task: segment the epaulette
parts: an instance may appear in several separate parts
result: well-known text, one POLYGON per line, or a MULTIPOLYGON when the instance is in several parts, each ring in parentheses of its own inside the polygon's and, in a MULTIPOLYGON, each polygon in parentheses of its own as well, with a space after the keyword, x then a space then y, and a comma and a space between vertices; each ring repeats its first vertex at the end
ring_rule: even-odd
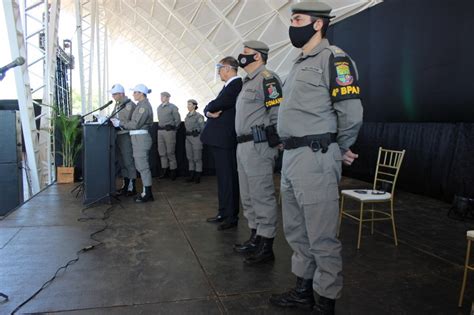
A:
POLYGON ((336 46, 332 45, 327 48, 328 49, 332 52, 332 53, 334 57, 346 57, 347 55, 343 50, 336 46))
POLYGON ((262 76, 266 79, 272 79, 274 77, 272 73, 271 72, 267 70, 263 70, 262 72, 262 76))

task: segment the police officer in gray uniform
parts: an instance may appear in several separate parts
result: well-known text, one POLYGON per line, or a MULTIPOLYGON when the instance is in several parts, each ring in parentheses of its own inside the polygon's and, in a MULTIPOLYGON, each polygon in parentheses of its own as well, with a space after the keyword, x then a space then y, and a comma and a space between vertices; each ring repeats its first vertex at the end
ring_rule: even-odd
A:
POLYGON ((314 314, 334 314, 335 300, 340 297, 342 288, 342 274, 341 243, 336 237, 338 218, 338 186, 341 176, 342 161, 349 166, 357 156, 349 148, 355 141, 362 122, 363 109, 361 104, 357 70, 355 64, 347 54, 339 48, 331 45, 325 37, 330 18, 331 7, 324 3, 313 1, 302 1, 292 6, 291 26, 289 32, 292 44, 302 50, 286 80, 283 93, 285 97, 279 109, 278 130, 284 149, 281 186, 283 222, 286 239, 293 250, 292 263, 292 272, 297 276, 296 287, 285 293, 272 296, 269 301, 277 306, 312 308, 314 314), (320 296, 315 306, 313 290, 320 296))
MULTIPOLYGON (((123 180, 123 186, 117 191, 117 195, 122 195, 131 196, 136 195, 136 170, 133 157, 133 151, 129 131, 121 129, 117 131, 117 136, 116 140, 117 146, 117 156, 123 180)), ((111 93, 113 98, 116 102, 113 112, 116 113, 115 117, 121 121, 126 122, 130 121, 134 110, 136 106, 125 94, 123 86, 119 84, 115 84, 109 92, 111 93)))
POLYGON ((114 126, 122 128, 129 131, 131 138, 134 159, 136 168, 140 173, 143 184, 143 192, 134 200, 137 202, 144 202, 153 201, 154 199, 152 192, 152 177, 148 160, 152 142, 149 130, 153 122, 153 110, 147 98, 147 94, 152 92, 143 84, 137 84, 133 90, 133 96, 137 104, 130 121, 123 122, 116 118, 112 118, 111 120, 114 126))
POLYGON ((189 112, 186 117, 184 122, 186 130, 186 143, 185 141, 186 155, 188 161, 190 176, 186 181, 191 182, 200 183, 200 180, 202 172, 202 152, 203 146, 199 136, 205 124, 204 117, 196 111, 198 107, 197 101, 193 99, 189 99, 187 103, 187 107, 189 112))
POLYGON ((157 139, 158 143, 158 152, 160 157, 162 172, 159 178, 165 177, 169 168, 170 173, 169 174, 172 180, 176 180, 176 175, 177 163, 175 154, 176 138, 176 131, 181 121, 181 120, 177 106, 169 102, 170 96, 169 92, 161 92, 161 98, 162 104, 159 105, 157 109, 158 119, 159 120, 158 125, 157 139))
POLYGON ((283 98, 280 79, 275 73, 266 69, 269 48, 264 42, 252 40, 243 43, 244 47, 243 53, 238 56, 239 65, 248 73, 243 82, 243 86, 236 103, 236 116, 235 125, 237 137, 237 161, 241 201, 244 213, 251 231, 250 238, 243 243, 234 245, 234 251, 239 253, 246 254, 245 263, 251 265, 274 260, 273 241, 276 234, 278 211, 273 178, 273 170, 278 151, 279 138, 276 132, 276 127, 279 105, 283 98))

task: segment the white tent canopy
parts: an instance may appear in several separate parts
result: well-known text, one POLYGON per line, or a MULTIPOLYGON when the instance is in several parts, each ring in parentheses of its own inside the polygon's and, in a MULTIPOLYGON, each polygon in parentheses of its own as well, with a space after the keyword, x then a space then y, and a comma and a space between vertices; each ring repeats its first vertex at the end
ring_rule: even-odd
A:
MULTIPOLYGON (((222 57, 230 55, 237 56, 242 49, 242 42, 251 39, 264 40, 271 48, 268 67, 283 77, 287 74, 297 51, 292 47, 288 37, 288 30, 290 15, 290 5, 296 1, 278 0, 129 0, 100 0, 97 5, 98 15, 102 24, 107 27, 109 39, 123 38, 133 43, 164 71, 163 76, 173 77, 179 81, 182 88, 193 93, 198 99, 211 100, 222 85, 214 80, 214 66, 222 57)), ((334 8, 335 22, 362 11, 382 1, 383 0, 327 0, 326 2, 334 8)), ((83 7, 94 5, 94 1, 80 1, 83 7)), ((70 0, 64 8, 74 9, 74 1, 70 0)), ((91 11, 90 6, 85 12, 91 11)))

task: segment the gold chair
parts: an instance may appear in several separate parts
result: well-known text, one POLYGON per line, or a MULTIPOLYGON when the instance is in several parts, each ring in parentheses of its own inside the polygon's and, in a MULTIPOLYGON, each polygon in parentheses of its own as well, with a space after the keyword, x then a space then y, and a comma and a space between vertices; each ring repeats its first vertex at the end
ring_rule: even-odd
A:
POLYGON ((461 307, 462 305, 464 294, 467 278, 467 274, 468 270, 474 271, 474 265, 470 265, 470 259, 471 243, 474 239, 474 230, 469 230, 471 231, 467 231, 467 246, 465 262, 464 271, 463 281, 462 283, 459 301, 458 306, 461 307))
POLYGON ((371 222, 371 234, 373 234, 374 226, 374 221, 391 220, 395 243, 396 247, 398 245, 393 206, 395 185, 404 156, 405 150, 399 151, 389 150, 379 147, 375 176, 373 184, 373 189, 354 189, 341 191, 341 201, 339 219, 338 231, 337 235, 339 236, 343 216, 346 216, 359 222, 357 249, 361 248, 360 247, 363 222, 371 222), (360 202, 360 210, 344 210, 344 201, 346 197, 360 202), (373 210, 376 203, 385 203, 390 202, 390 212, 377 210, 373 210), (370 212, 370 218, 364 218, 364 212, 370 212), (371 209, 365 209, 365 204, 371 204, 371 209), (355 212, 359 214, 352 214, 350 214, 355 212), (379 215, 376 218, 375 214, 379 215))

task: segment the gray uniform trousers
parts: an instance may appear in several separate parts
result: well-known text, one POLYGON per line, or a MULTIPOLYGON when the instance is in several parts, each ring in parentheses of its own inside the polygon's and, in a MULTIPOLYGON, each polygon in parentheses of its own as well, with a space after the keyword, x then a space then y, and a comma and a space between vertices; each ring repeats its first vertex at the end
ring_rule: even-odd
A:
POLYGON ((329 146, 329 150, 324 155, 321 151, 313 152, 308 146, 284 151, 282 172, 281 187, 284 230, 287 241, 293 250, 292 263, 292 271, 296 276, 308 279, 313 279, 313 288, 321 296, 333 299, 340 297, 343 283, 341 273, 342 269, 341 244, 336 236, 338 220, 338 201, 339 197, 338 186, 341 177, 342 159, 339 147, 335 142, 329 146))
POLYGON ((175 154, 176 138, 176 130, 158 130, 157 135, 158 147, 158 151, 160 158, 162 168, 169 168, 173 170, 177 168, 177 163, 175 154))
POLYGON ((121 170, 121 175, 123 178, 136 179, 136 170, 133 157, 133 152, 131 140, 129 133, 117 134, 117 138, 116 141, 118 150, 118 154, 117 156, 121 170))
POLYGON ((186 152, 186 156, 188 160, 189 168, 190 171, 202 172, 202 154, 203 146, 200 140, 199 136, 193 137, 195 136, 187 135, 185 144, 186 152))
POLYGON ((149 152, 151 148, 152 144, 152 137, 148 134, 140 134, 138 135, 131 135, 131 139, 133 150, 133 156, 135 161, 135 165, 136 169, 140 172, 141 178, 144 186, 152 186, 152 177, 149 164, 149 152))
POLYGON ((256 143, 250 141, 238 144, 237 149, 237 162, 240 192, 242 206, 244 215, 248 221, 248 225, 250 229, 257 229, 257 234, 267 238, 274 238, 276 234, 276 230, 278 218, 278 208, 275 193, 275 189, 273 177, 273 170, 278 149, 269 147, 267 143, 256 143))

